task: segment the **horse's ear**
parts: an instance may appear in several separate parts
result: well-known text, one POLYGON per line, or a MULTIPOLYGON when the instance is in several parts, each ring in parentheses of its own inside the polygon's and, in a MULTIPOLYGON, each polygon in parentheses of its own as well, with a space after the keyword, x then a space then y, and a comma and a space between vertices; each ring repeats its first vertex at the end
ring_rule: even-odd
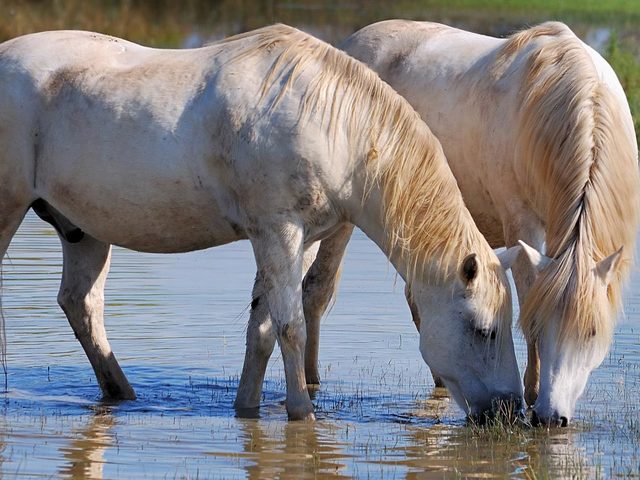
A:
POLYGON ((539 251, 525 243, 524 241, 520 240, 518 242, 522 248, 522 250, 525 254, 531 265, 538 273, 542 271, 547 265, 553 261, 552 259, 540 253, 539 251))
POLYGON ((498 258, 503 269, 507 270, 512 267, 513 264, 522 250, 522 245, 517 245, 509 248, 497 255, 498 258))
POLYGON ((467 285, 473 281, 476 277, 478 272, 478 268, 477 255, 473 253, 466 256, 463 261, 459 273, 461 278, 463 282, 467 285))
POLYGON ((623 246, 620 249, 611 255, 597 263, 595 270, 598 277, 603 281, 605 285, 609 285, 612 279, 615 270, 621 257, 623 246))

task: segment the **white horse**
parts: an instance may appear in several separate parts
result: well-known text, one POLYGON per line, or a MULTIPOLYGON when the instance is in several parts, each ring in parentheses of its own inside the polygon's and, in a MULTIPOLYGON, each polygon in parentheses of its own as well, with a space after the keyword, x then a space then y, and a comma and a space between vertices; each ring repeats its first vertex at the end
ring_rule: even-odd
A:
POLYGON ((522 398, 510 327, 510 293, 502 265, 472 221, 438 142, 408 103, 363 65, 325 43, 295 29, 283 25, 264 28, 195 50, 162 50, 147 48, 116 38, 88 32, 60 31, 23 36, 0 45, 0 177, 0 251, 2 255, 30 206, 57 227, 63 245, 64 269, 58 300, 89 359, 105 396, 119 399, 136 397, 110 349, 103 323, 103 289, 108 269, 111 244, 146 252, 178 252, 211 247, 248 237, 254 250, 258 271, 248 335, 248 349, 236 403, 237 407, 258 407, 264 369, 277 337, 282 352, 287 388, 286 408, 291 419, 314 418, 303 369, 305 331, 301 291, 303 251, 351 221, 377 243, 411 287, 420 313, 430 312, 434 322, 425 343, 431 367, 442 374, 464 408, 472 414, 489 409, 496 398, 522 398))
MULTIPOLYGON (((368 65, 410 102, 438 136, 473 219, 493 247, 516 245, 521 240, 527 254, 516 263, 513 270, 521 307, 520 322, 528 342, 529 356, 525 382, 525 398, 534 409, 534 421, 564 425, 569 422, 591 371, 601 363, 611 342, 613 326, 620 303, 622 284, 632 260, 638 223, 640 187, 637 144, 628 104, 616 74, 602 57, 578 39, 569 28, 560 23, 546 23, 501 40, 433 23, 392 20, 367 26, 347 39, 342 48, 368 65), (540 253, 546 240, 546 257, 540 253)), ((311 380, 317 379, 317 324, 320 312, 309 315, 307 367, 311 380)), ((329 265, 315 264, 312 273, 331 277, 341 251, 336 247, 329 265)), ((344 231, 330 242, 339 247, 345 245, 350 232, 344 231)), ((431 319, 422 315, 421 336, 433 327, 431 319)))

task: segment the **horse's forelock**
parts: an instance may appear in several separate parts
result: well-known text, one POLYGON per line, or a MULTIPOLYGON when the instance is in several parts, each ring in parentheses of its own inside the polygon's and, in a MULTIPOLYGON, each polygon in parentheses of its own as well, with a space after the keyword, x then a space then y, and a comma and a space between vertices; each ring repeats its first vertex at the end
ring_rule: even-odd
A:
POLYGON ((598 289, 602 288, 593 272, 593 264, 576 248, 572 248, 563 254, 539 274, 528 293, 520 315, 520 325, 528 341, 535 342, 552 321, 558 327, 556 341, 558 345, 585 345, 587 341, 594 340, 603 345, 608 345, 612 338, 615 312, 617 306, 609 288, 606 297, 598 293, 598 289))

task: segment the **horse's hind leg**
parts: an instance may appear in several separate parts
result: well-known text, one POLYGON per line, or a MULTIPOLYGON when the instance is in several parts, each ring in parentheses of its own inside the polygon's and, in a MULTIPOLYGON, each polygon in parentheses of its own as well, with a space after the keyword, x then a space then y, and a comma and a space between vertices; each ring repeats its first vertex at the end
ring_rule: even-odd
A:
POLYGON ((336 291, 340 268, 346 247, 353 231, 353 226, 349 224, 344 224, 331 236, 322 240, 314 262, 309 269, 303 281, 303 302, 307 337, 305 351, 305 375, 307 384, 320 384, 320 378, 318 367, 320 324, 321 319, 336 291))
POLYGON ((256 408, 259 406, 264 378, 268 362, 276 342, 276 336, 270 315, 263 282, 259 274, 257 273, 253 289, 250 316, 247 329, 245 357, 241 376, 234 406, 239 410, 256 408))
POLYGON ((77 339, 81 344, 93 368, 104 397, 116 400, 135 399, 135 394, 119 365, 110 347, 104 326, 104 287, 110 263, 111 246, 96 240, 85 234, 79 242, 70 243, 61 237, 63 249, 63 274, 57 301, 65 313, 77 339))

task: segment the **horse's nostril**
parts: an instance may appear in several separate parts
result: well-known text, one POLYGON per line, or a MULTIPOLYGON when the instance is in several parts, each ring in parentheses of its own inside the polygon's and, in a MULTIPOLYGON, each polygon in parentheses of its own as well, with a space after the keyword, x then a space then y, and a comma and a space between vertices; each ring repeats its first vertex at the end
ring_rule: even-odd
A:
POLYGON ((567 427, 568 423, 568 421, 567 417, 563 416, 561 418, 560 416, 560 421, 561 427, 567 427))

